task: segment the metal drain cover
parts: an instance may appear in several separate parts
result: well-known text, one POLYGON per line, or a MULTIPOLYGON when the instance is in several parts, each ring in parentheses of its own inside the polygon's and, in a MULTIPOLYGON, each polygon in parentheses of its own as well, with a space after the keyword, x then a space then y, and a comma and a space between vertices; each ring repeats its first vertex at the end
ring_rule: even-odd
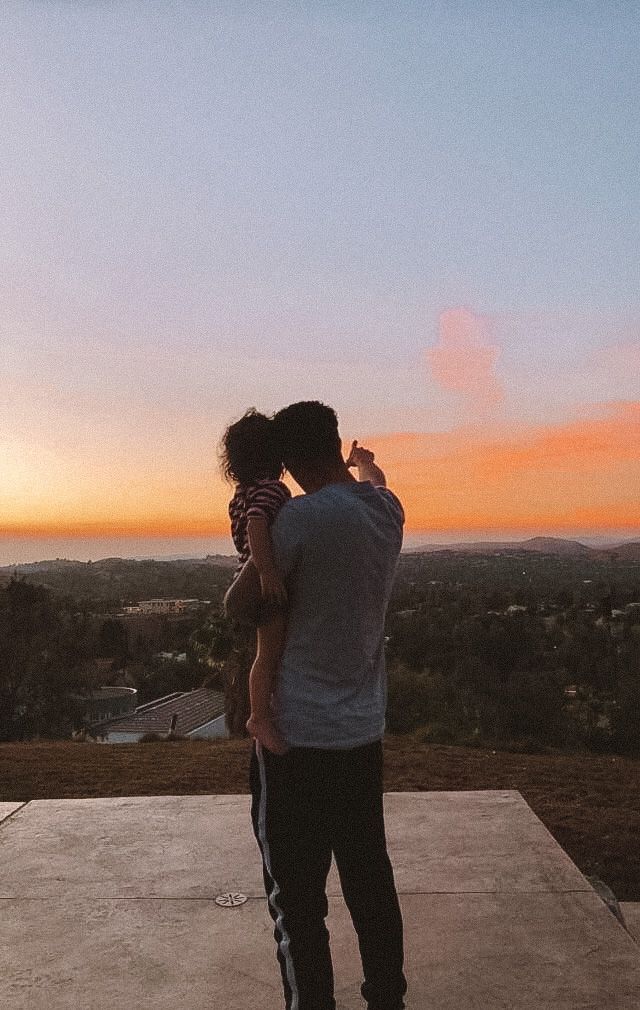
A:
POLYGON ((240 892, 224 892, 216 897, 215 900, 216 904, 223 907, 236 907, 244 904, 247 900, 247 896, 240 892))

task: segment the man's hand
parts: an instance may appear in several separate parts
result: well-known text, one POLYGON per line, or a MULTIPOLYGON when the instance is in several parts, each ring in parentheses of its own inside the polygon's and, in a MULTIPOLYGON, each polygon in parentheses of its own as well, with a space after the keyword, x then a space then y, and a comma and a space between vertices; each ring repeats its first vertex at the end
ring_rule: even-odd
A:
POLYGON ((284 755, 288 750, 270 718, 259 718, 252 715, 246 723, 246 729, 252 737, 268 750, 279 755, 284 755))
POLYGON ((386 486, 386 479, 384 473, 374 462, 374 453, 370 450, 358 445, 357 441, 353 440, 350 452, 346 462, 346 467, 357 467, 358 471, 358 479, 361 481, 369 481, 375 485, 380 486, 386 486))
POLYGON ((267 569, 259 573, 262 596, 263 600, 267 602, 282 605, 286 604, 287 598, 287 594, 285 585, 279 573, 276 569, 267 569))
POLYGON ((370 450, 358 445, 357 440, 353 440, 350 452, 346 463, 347 467, 358 467, 374 463, 374 453, 370 450))

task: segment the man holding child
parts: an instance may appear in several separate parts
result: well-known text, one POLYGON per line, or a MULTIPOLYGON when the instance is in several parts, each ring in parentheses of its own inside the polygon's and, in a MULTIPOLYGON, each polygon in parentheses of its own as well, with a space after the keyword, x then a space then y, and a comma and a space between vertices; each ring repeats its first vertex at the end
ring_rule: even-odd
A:
MULTIPOLYGON (((270 697, 269 711, 252 712, 249 728, 254 738, 250 769, 253 827, 262 854, 264 879, 274 930, 287 1010, 335 1010, 333 969, 325 920, 328 909, 326 881, 333 853, 347 905, 358 937, 364 976, 361 992, 370 1010, 402 1010, 407 986, 403 970, 403 926, 385 835, 382 780, 382 747, 387 693, 384 654, 384 620, 402 540, 403 509, 370 452, 353 443, 348 460, 343 459, 336 412, 318 401, 296 403, 278 412, 270 422, 281 462, 306 494, 282 501, 270 521, 267 566, 272 563, 283 581, 287 599, 284 615, 277 605, 283 594, 276 578, 263 579, 263 587, 276 586, 276 593, 261 593, 267 607, 256 619, 266 646, 252 698, 270 697)), ((239 613, 237 583, 226 599, 229 614, 239 613)), ((246 580, 239 596, 260 592, 260 579, 246 580)))

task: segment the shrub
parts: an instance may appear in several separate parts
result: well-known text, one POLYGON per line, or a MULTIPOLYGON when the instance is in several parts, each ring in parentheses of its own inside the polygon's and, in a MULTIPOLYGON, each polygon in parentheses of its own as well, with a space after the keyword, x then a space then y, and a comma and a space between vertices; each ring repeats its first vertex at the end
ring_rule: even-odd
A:
POLYGON ((628 675, 622 677, 617 702, 613 709, 612 720, 613 738, 615 749, 620 753, 635 757, 640 757, 640 672, 634 676, 628 675))
POLYGON ((419 729, 431 742, 454 743, 470 735, 471 728, 462 692, 444 674, 427 671, 415 671, 399 665, 389 673, 387 727, 390 733, 407 733, 419 729))

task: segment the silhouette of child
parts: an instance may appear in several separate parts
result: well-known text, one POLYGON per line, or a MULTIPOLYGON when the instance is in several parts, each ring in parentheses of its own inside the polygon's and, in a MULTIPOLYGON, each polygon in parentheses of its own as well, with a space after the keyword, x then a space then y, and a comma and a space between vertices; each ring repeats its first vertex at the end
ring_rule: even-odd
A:
POLYGON ((281 479, 283 468, 269 418, 251 408, 241 419, 228 427, 221 441, 221 462, 224 475, 235 484, 235 492, 229 503, 232 539, 239 555, 239 561, 234 580, 225 597, 224 605, 227 615, 257 627, 257 650, 249 675, 250 717, 246 725, 248 732, 269 750, 279 754, 286 753, 286 748, 277 731, 271 714, 271 701, 276 673, 284 642, 286 623, 283 609, 287 599, 284 583, 274 561, 269 528, 278 510, 292 495, 281 479))

